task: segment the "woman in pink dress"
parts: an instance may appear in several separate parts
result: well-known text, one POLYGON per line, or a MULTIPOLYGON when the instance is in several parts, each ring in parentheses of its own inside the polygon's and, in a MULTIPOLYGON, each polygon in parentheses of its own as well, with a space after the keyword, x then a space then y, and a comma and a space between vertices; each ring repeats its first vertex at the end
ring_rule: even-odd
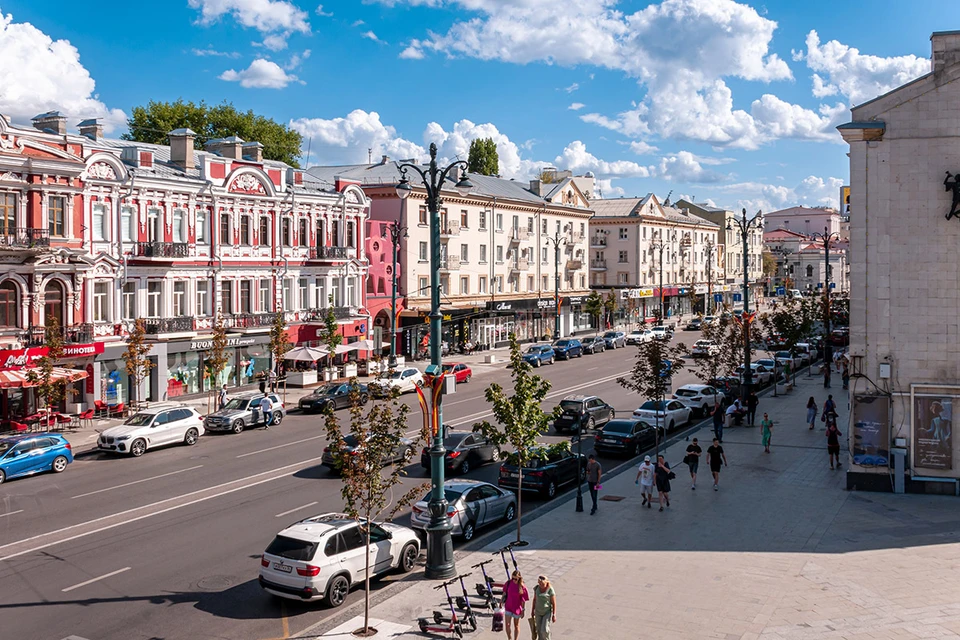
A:
POLYGON ((514 639, 519 640, 519 620, 524 617, 525 604, 529 599, 528 591, 524 585, 522 577, 519 571, 515 570, 512 575, 510 580, 504 587, 504 614, 506 618, 506 632, 508 640, 514 639), (513 630, 511 637, 511 626, 513 630))

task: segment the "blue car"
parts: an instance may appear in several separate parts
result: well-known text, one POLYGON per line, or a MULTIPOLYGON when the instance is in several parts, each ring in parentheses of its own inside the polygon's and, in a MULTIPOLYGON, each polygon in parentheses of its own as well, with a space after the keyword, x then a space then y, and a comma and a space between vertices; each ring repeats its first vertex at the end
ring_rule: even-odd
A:
POLYGON ((558 359, 568 360, 575 357, 582 357, 583 353, 583 348, 581 342, 576 339, 562 339, 557 341, 553 344, 553 348, 558 359))
POLYGON ((28 434, 0 438, 0 483, 10 479, 47 471, 62 473, 70 462, 74 462, 70 443, 62 435, 47 433, 28 434))
POLYGON ((554 364, 556 358, 556 354, 552 346, 548 345, 534 345, 529 347, 523 355, 523 360, 534 367, 540 367, 543 363, 554 364))

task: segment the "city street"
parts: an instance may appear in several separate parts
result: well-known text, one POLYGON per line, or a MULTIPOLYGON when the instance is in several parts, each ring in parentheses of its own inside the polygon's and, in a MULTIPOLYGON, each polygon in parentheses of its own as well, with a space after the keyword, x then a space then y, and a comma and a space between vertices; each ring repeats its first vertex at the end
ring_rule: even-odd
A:
MULTIPOLYGON (((4 507, 0 519, 0 601, 6 612, 3 632, 11 637, 63 638, 72 635, 92 640, 187 639, 215 637, 251 639, 283 637, 306 628, 333 614, 318 603, 281 602, 263 593, 256 582, 259 555, 276 532, 299 518, 342 509, 339 480, 319 464, 325 440, 320 417, 292 412, 280 427, 231 435, 205 435, 194 448, 174 447, 152 451, 137 460, 96 454, 79 458, 63 475, 50 474, 10 482, 0 487, 4 507)), ((634 349, 627 348, 543 367, 535 371, 553 382, 547 409, 572 392, 596 394, 610 402, 623 417, 641 404, 615 382, 630 369, 634 349)), ((492 381, 509 382, 509 372, 499 365, 477 375, 445 402, 444 422, 462 430, 490 415, 482 390, 492 381)), ((496 482, 497 464, 470 471, 469 477, 496 482)), ((428 481, 417 456, 405 485, 428 481)), ((419 429, 419 407, 410 416, 411 432, 419 429)), ((695 380, 688 372, 676 377, 674 386, 695 380)), ((525 510, 541 502, 524 496, 525 510)), ((416 407, 415 396, 406 395, 404 401, 416 407)), ((591 449, 592 438, 584 441, 584 452, 591 449)), ((348 604, 361 595, 354 590, 348 604)), ((546 443, 559 439, 548 434, 546 443)))

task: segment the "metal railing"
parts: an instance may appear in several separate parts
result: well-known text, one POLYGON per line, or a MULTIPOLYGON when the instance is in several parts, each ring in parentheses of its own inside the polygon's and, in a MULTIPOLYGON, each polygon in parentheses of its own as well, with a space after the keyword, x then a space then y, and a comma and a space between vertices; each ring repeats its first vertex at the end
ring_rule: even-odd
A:
POLYGON ((452 255, 441 259, 439 267, 440 270, 455 270, 459 269, 461 264, 461 260, 459 256, 452 255))
POLYGON ((460 233, 460 225, 459 221, 455 221, 451 220, 441 225, 440 229, 440 233, 441 237, 446 236, 458 236, 460 233))
POLYGON ((595 237, 591 238, 590 243, 591 248, 602 248, 607 246, 607 239, 604 235, 600 237, 595 237))
POLYGON ((144 329, 147 334, 154 335, 164 333, 189 332, 194 330, 194 321, 193 317, 185 316, 180 317, 166 318, 144 318, 144 329))
POLYGON ((188 257, 189 251, 189 244, 180 242, 168 242, 152 241, 150 242, 138 242, 134 244, 134 248, 135 256, 139 257, 168 258, 183 258, 188 257))
POLYGON ((0 246, 21 247, 46 247, 50 245, 50 235, 48 229, 32 228, 9 228, 5 231, 0 231, 0 246))
POLYGON ((605 259, 593 259, 590 263, 591 270, 592 269, 605 270, 607 267, 607 263, 605 259))
POLYGON ((235 314, 233 317, 234 328, 251 328, 272 326, 275 321, 276 314, 272 313, 248 313, 244 314, 235 314))
POLYGON ((527 240, 529 236, 529 231, 525 228, 520 227, 516 227, 511 229, 510 238, 511 242, 518 242, 527 240))
POLYGON ((348 258, 348 247, 332 246, 321 246, 317 247, 310 247, 309 258, 312 260, 342 260, 348 258))
MULTIPOLYGON (((83 344, 93 342, 94 336, 94 328, 92 324, 87 323, 66 327, 60 327, 61 339, 68 344, 83 344)), ((44 346, 47 344, 45 327, 33 327, 24 331, 20 335, 20 340, 25 347, 33 347, 44 346)))

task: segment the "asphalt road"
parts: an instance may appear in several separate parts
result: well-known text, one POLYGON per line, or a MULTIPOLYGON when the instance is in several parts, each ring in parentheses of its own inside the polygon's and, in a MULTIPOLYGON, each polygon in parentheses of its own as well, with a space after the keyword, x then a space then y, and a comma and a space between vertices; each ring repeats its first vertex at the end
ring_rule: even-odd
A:
MULTIPOLYGON (((137 459, 98 455, 80 458, 61 475, 46 474, 0 485, 0 637, 60 640, 72 635, 91 640, 195 640, 209 638, 244 640, 286 638, 333 614, 320 603, 282 602, 263 593, 256 582, 260 554, 279 529, 303 517, 342 509, 339 479, 319 465, 324 442, 322 418, 292 412, 280 427, 223 435, 206 435, 192 448, 180 446, 152 451, 137 459)), ((631 368, 634 350, 630 347, 537 369, 553 383, 546 409, 573 393, 597 394, 612 404, 621 416, 629 415, 642 401, 615 382, 631 368)), ((444 403, 444 422, 466 430, 477 421, 491 416, 482 391, 492 381, 509 383, 509 371, 499 368, 475 376, 444 403)), ((497 464, 471 470, 469 477, 496 482, 497 464)), ((428 480, 417 458, 405 482, 409 487, 428 480)), ((416 432, 422 419, 414 395, 406 395, 404 401, 412 405, 410 429, 416 432)), ((697 381, 689 372, 675 376, 674 386, 697 381)), ((541 502, 524 494, 525 509, 541 502)), ((592 437, 584 440, 584 453, 592 449, 592 437)), ((622 461, 599 459, 609 468, 622 461)), ((547 434, 545 443, 561 439, 547 434)), ((348 603, 361 596, 354 590, 348 603)))

